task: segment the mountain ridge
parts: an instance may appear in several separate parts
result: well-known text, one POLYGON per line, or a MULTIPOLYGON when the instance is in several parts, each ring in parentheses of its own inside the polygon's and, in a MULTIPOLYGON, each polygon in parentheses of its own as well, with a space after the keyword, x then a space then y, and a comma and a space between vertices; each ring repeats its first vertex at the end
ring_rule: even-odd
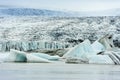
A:
POLYGON ((26 8, 2 8, 4 9, 0 9, 0 11, 1 15, 5 15, 16 16, 52 16, 52 17, 56 16, 60 17, 58 16, 62 17, 67 16, 67 17, 71 16, 75 16, 75 14, 71 12, 60 11, 54 10, 40 9, 26 8))
POLYGON ((54 17, 83 17, 87 16, 85 17, 96 16, 119 16, 120 14, 120 8, 107 10, 99 11, 81 11, 79 12, 75 11, 77 12, 73 11, 61 10, 57 10, 43 9, 28 8, 13 7, 8 7, 10 6, 6 7, 2 6, 2 8, 0 5, 0 15, 4 15, 15 16, 45 16, 49 17, 47 16, 54 17))

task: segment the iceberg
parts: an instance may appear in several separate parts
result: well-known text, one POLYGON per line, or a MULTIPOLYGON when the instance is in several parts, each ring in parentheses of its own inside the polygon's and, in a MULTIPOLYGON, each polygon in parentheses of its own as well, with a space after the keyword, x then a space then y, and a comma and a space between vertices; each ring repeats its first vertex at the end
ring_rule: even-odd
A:
POLYGON ((47 54, 41 53, 30 53, 33 55, 43 58, 50 60, 55 60, 53 61, 59 60, 60 57, 56 55, 57 56, 51 56, 47 54))
POLYGON ((89 40, 85 40, 85 41, 76 46, 67 52, 67 53, 63 55, 63 58, 69 59, 73 59, 71 58, 76 59, 81 59, 83 61, 88 61, 88 56, 91 55, 95 55, 96 54, 93 49, 89 40))
POLYGON ((98 40, 103 46, 104 44, 104 46, 106 50, 110 50, 115 47, 113 43, 113 40, 112 35, 106 34, 108 35, 106 35, 99 39, 98 40))
POLYGON ((96 41, 92 44, 91 43, 92 48, 94 51, 94 53, 98 53, 106 51, 105 50, 105 48, 100 42, 96 41))
POLYGON ((115 51, 117 52, 113 51, 107 51, 105 52, 104 53, 104 54, 109 56, 113 61, 115 64, 119 64, 120 66, 120 56, 119 52, 115 51))
POLYGON ((31 54, 27 54, 26 58, 27 56, 27 62, 38 63, 49 63, 52 62, 44 58, 36 56, 31 54))
MULTIPOLYGON (((37 53, 35 54, 33 53, 29 54, 22 51, 18 51, 18 50, 11 49, 10 52, 5 61, 10 62, 35 62, 39 63, 37 62, 43 63, 47 63, 52 62, 50 60, 46 59, 46 58, 39 55, 39 57, 37 53)), ((50 59, 54 59, 54 60, 58 58, 54 56, 55 57, 50 57, 49 55, 50 59)), ((43 54, 43 56, 44 56, 44 55, 43 54)))
POLYGON ((89 59, 89 63, 94 64, 114 64, 113 60, 107 55, 93 55, 95 56, 90 56, 89 59))
POLYGON ((9 53, 0 53, 0 63, 3 62, 5 62, 7 60, 9 53))
POLYGON ((120 54, 119 52, 120 50, 114 47, 111 36, 109 35, 105 35, 105 36, 97 40, 92 44, 91 44, 89 40, 86 40, 78 45, 74 47, 65 54, 64 53, 63 58, 67 59, 66 60, 66 63, 87 63, 102 64, 120 64, 120 54), (102 55, 100 54, 98 53, 102 53, 102 55))
POLYGON ((25 52, 20 51, 12 49, 11 49, 7 59, 7 61, 14 62, 26 62, 27 61, 26 54, 25 52))

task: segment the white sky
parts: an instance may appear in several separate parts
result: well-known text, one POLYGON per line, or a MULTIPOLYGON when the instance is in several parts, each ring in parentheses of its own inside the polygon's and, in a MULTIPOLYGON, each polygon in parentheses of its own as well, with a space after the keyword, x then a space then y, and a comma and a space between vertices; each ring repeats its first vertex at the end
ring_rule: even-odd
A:
POLYGON ((0 0, 0 5, 4 5, 15 6, 25 7, 32 8, 37 8, 52 9, 59 9, 64 10, 79 11, 96 11, 105 10, 109 9, 120 8, 120 0, 0 0))

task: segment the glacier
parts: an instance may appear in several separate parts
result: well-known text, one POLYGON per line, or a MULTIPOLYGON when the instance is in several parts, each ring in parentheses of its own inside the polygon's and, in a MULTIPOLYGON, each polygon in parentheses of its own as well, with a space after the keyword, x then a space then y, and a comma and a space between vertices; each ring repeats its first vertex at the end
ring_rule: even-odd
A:
MULTIPOLYGON (((37 16, 11 16, 5 17, 7 16, 1 16, 0 19, 0 36, 2 40, 0 40, 0 41, 5 40, 9 40, 22 41, 20 40, 27 41, 35 41, 42 40, 55 41, 59 41, 68 42, 72 40, 76 40, 83 39, 81 40, 89 39, 90 41, 94 41, 98 39, 100 37, 106 34, 106 33, 110 33, 119 34, 119 24, 120 18, 118 17, 82 17, 47 17, 41 16, 43 17, 37 16), (113 22, 111 24, 111 21, 115 21, 113 22)), ((117 35, 115 40, 118 40, 119 43, 119 35, 117 35)))
POLYGON ((55 49, 62 49, 67 48, 65 47, 69 45, 64 43, 53 41, 54 42, 48 41, 1 41, 0 44, 0 51, 5 52, 6 51, 10 51, 10 49, 14 49, 22 51, 30 51, 40 49, 52 50, 55 49))

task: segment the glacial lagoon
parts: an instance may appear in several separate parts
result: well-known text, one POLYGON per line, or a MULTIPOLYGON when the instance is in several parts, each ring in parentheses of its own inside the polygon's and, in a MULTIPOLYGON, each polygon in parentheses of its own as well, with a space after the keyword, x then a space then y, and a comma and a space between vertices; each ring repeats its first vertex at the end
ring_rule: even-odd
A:
POLYGON ((120 66, 118 65, 104 65, 88 64, 67 64, 63 62, 58 62, 54 63, 0 63, 0 80, 120 80, 120 66))

